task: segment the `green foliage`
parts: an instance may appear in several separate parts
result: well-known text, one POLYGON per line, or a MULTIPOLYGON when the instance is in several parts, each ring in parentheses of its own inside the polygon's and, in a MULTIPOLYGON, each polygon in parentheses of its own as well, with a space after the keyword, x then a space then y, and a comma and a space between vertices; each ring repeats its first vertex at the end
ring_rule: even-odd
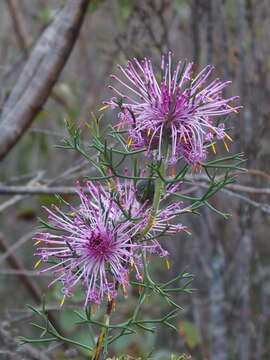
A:
POLYGON ((19 339, 22 345, 29 343, 45 343, 57 341, 69 343, 77 346, 88 351, 88 353, 93 350, 91 347, 75 340, 65 337, 59 333, 59 332, 48 318, 47 316, 47 312, 45 307, 45 303, 43 303, 42 309, 37 309, 29 305, 28 307, 41 319, 41 324, 32 323, 33 326, 41 331, 40 337, 37 339, 31 339, 21 336, 19 339))
POLYGON ((186 321, 180 321, 179 326, 179 333, 185 340, 189 348, 193 349, 193 348, 197 346, 198 342, 198 331, 194 323, 190 321, 184 320, 186 321))
POLYGON ((93 13, 98 10, 98 9, 102 2, 104 2, 104 0, 92 0, 89 5, 88 7, 88 11, 89 13, 93 13))
POLYGON ((45 206, 49 206, 53 203, 55 203, 57 199, 56 198, 54 195, 46 194, 41 194, 37 196, 38 200, 40 204, 41 205, 45 206))
POLYGON ((118 6, 118 10, 121 15, 121 17, 124 21, 127 20, 132 12, 135 2, 131 0, 117 0, 118 6))
POLYGON ((142 281, 130 281, 131 285, 138 288, 139 292, 137 304, 134 310, 126 321, 115 325, 109 325, 96 319, 92 306, 87 307, 84 312, 74 311, 61 311, 62 315, 62 323, 68 326, 69 330, 73 330, 78 326, 85 325, 84 331, 79 331, 74 339, 67 338, 60 334, 47 317, 46 311, 44 302, 42 309, 37 309, 30 306, 28 307, 40 318, 41 324, 33 323, 32 325, 41 330, 41 334, 39 338, 35 339, 31 339, 24 337, 20 338, 22 344, 31 343, 44 343, 56 341, 64 341, 75 345, 87 353, 91 352, 95 341, 94 336, 93 327, 105 328, 107 333, 104 346, 105 350, 112 343, 125 335, 136 334, 140 334, 142 331, 151 333, 155 333, 157 324, 161 324, 173 330, 178 331, 177 327, 173 324, 174 320, 178 313, 182 309, 172 298, 173 293, 192 293, 190 285, 194 277, 185 271, 180 273, 177 277, 165 283, 159 283, 153 280, 151 276, 145 260, 144 267, 144 271, 145 275, 142 281), (142 307, 153 295, 160 298, 160 301, 165 300, 169 308, 168 312, 161 317, 157 318, 142 319, 139 313, 142 307), (180 282, 183 286, 178 286, 180 282))
POLYGON ((36 22, 40 22, 44 24, 48 24, 52 19, 54 16, 56 12, 56 11, 53 7, 48 5, 49 6, 43 7, 41 7, 38 13, 33 16, 33 18, 36 22))
POLYGON ((228 17, 234 19, 237 15, 238 11, 237 13, 237 7, 236 0, 227 0, 225 3, 225 10, 228 17))
POLYGON ((21 218, 25 220, 31 220, 36 217, 36 209, 31 206, 23 206, 18 209, 16 213, 17 217, 21 218))

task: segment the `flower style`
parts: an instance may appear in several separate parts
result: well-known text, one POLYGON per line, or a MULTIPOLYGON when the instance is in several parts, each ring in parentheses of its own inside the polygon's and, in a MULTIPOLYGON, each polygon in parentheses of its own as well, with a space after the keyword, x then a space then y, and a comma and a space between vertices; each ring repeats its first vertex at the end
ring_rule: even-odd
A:
POLYGON ((40 232, 35 236, 36 246, 42 242, 42 246, 37 248, 35 255, 42 257, 37 261, 36 266, 42 261, 57 260, 39 272, 52 271, 57 277, 48 285, 50 286, 60 279, 63 285, 64 294, 70 296, 75 285, 81 282, 86 289, 85 307, 89 302, 99 304, 105 295, 110 299, 115 298, 117 294, 117 288, 120 284, 125 289, 128 284, 128 275, 131 270, 135 269, 137 278, 141 279, 140 270, 142 266, 142 249, 164 256, 168 254, 160 245, 153 235, 159 232, 174 233, 186 228, 182 225, 167 224, 175 217, 175 213, 181 211, 182 203, 172 204, 159 211, 153 222, 152 230, 142 239, 136 239, 145 226, 151 213, 151 208, 147 206, 147 201, 142 204, 136 200, 136 188, 127 180, 122 184, 116 182, 108 189, 101 184, 87 182, 87 188, 89 195, 85 193, 78 183, 77 190, 80 200, 80 207, 76 209, 70 205, 70 213, 65 213, 56 206, 52 205, 53 211, 45 207, 48 213, 50 225, 54 232, 40 232))
POLYGON ((147 148, 149 157, 152 150, 158 150, 158 157, 162 158, 164 143, 170 144, 169 162, 174 165, 181 157, 189 164, 197 164, 202 162, 207 154, 207 147, 211 144, 215 153, 214 140, 222 139, 227 150, 228 148, 225 138, 231 140, 230 136, 226 134, 224 122, 214 125, 214 118, 238 112, 241 106, 233 107, 228 105, 239 97, 231 97, 226 99, 222 98, 222 90, 229 85, 230 81, 222 82, 217 78, 206 85, 207 81, 214 68, 209 65, 195 76, 193 69, 193 63, 178 62, 174 71, 172 69, 172 55, 170 52, 166 63, 163 55, 161 68, 163 72, 160 83, 154 73, 151 61, 146 58, 141 61, 136 59, 129 61, 126 67, 118 66, 128 81, 124 81, 115 75, 110 76, 125 88, 123 92, 112 86, 108 87, 118 95, 105 103, 112 108, 120 106, 119 121, 118 126, 128 125, 129 136, 128 143, 133 149, 147 148))

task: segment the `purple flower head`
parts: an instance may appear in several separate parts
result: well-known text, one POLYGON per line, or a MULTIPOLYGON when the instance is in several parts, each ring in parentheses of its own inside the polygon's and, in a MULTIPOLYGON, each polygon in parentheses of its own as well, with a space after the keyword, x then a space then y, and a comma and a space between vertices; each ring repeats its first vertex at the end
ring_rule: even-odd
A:
POLYGON ((139 271, 142 266, 142 249, 157 253, 162 257, 166 253, 155 240, 150 240, 156 232, 163 232, 165 228, 168 233, 175 233, 185 228, 181 225, 167 225, 175 217, 175 213, 181 209, 181 203, 168 206, 165 210, 161 210, 153 222, 152 230, 142 239, 136 241, 136 236, 145 227, 150 215, 151 208, 147 208, 146 203, 142 204, 137 201, 135 196, 136 190, 132 184, 126 180, 124 184, 116 183, 108 189, 100 184, 87 182, 87 195, 78 183, 77 192, 80 199, 80 206, 76 209, 69 205, 70 211, 66 214, 56 206, 52 206, 53 210, 45 208, 49 214, 48 219, 51 226, 55 231, 37 233, 34 239, 37 244, 43 243, 34 254, 41 257, 37 264, 42 260, 46 262, 50 259, 50 265, 40 272, 52 271, 56 277, 49 285, 50 286, 58 280, 62 282, 64 294, 70 296, 76 284, 81 283, 86 289, 85 307, 89 302, 99 304, 105 295, 110 299, 117 297, 117 285, 128 286, 128 274, 133 268, 137 273, 137 278, 141 277, 139 271), (130 215, 125 217, 125 212, 130 215), (51 264, 52 259, 55 263, 51 264))
POLYGON ((208 64, 198 75, 194 75, 193 64, 179 61, 173 71, 172 66, 172 54, 169 52, 166 64, 164 55, 162 59, 162 77, 160 82, 154 73, 151 61, 146 58, 141 61, 136 59, 129 61, 126 67, 118 66, 120 70, 126 78, 125 81, 114 75, 110 76, 120 84, 125 90, 121 91, 112 86, 108 87, 116 93, 118 97, 104 103, 114 109, 118 103, 121 110, 119 116, 120 122, 119 126, 128 126, 129 138, 128 143, 135 149, 147 148, 147 155, 151 155, 152 150, 157 150, 160 159, 162 155, 162 147, 165 141, 170 145, 169 159, 172 165, 182 158, 188 163, 193 164, 201 163, 206 157, 208 145, 217 139, 222 139, 226 148, 225 138, 231 139, 224 131, 225 126, 222 122, 218 126, 214 124, 214 118, 238 112, 241 106, 233 107, 229 104, 239 97, 235 96, 226 99, 222 97, 222 90, 229 85, 231 81, 221 82, 218 78, 209 83, 208 79, 214 68, 208 64))

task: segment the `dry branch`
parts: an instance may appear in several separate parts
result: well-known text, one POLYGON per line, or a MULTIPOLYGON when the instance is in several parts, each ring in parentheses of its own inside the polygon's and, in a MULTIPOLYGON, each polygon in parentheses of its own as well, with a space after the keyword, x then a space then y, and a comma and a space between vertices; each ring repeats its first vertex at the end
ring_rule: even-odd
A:
POLYGON ((17 142, 29 126, 42 107, 47 99, 65 64, 70 54, 76 40, 84 18, 89 0, 67 0, 63 9, 59 11, 54 20, 43 33, 37 43, 24 68, 20 77, 3 108, 0 125, 0 159, 4 158, 9 151, 17 142))
POLYGON ((29 50, 31 42, 30 38, 28 35, 27 31, 20 9, 19 4, 17 0, 6 0, 6 3, 10 13, 13 24, 14 29, 17 36, 18 41, 19 45, 23 52, 26 58, 29 54, 29 50))
POLYGON ((21 347, 18 339, 17 341, 17 335, 16 331, 12 325, 6 321, 2 321, 0 328, 0 359, 5 360, 35 360, 39 359, 40 360, 50 360, 50 358, 38 349, 33 346, 28 344, 21 347))

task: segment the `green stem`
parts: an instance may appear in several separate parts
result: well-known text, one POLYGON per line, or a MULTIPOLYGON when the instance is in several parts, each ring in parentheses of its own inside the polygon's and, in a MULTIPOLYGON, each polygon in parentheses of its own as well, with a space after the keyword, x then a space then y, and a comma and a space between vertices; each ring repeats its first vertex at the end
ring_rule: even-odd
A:
POLYGON ((107 330, 109 326, 110 322, 110 318, 112 311, 114 307, 114 300, 113 300, 108 301, 108 302, 106 314, 104 316, 104 323, 106 327, 102 327, 97 342, 94 352, 91 356, 91 360, 98 360, 101 354, 102 350, 104 346, 104 341, 106 336, 107 330))
MULTIPOLYGON (((148 222, 144 229, 141 231, 139 235, 142 237, 148 233, 148 232, 152 227, 158 210, 161 196, 162 191, 163 187, 163 182, 161 178, 159 176, 156 180, 155 186, 155 190, 154 197, 153 201, 151 214, 150 214, 148 222)), ((161 174, 164 174, 165 170, 165 167, 163 161, 160 167, 160 169, 161 174)))
MULTIPOLYGON (((115 307, 115 299, 110 299, 112 300, 108 300, 106 313, 104 317, 104 324, 105 326, 101 328, 100 334, 98 338, 97 343, 92 356, 91 354, 91 360, 98 360, 101 354, 104 347, 104 342, 107 335, 107 331, 109 330, 110 318, 113 311, 115 307)), ((119 283, 117 282, 115 286, 115 290, 118 291, 119 283)))

